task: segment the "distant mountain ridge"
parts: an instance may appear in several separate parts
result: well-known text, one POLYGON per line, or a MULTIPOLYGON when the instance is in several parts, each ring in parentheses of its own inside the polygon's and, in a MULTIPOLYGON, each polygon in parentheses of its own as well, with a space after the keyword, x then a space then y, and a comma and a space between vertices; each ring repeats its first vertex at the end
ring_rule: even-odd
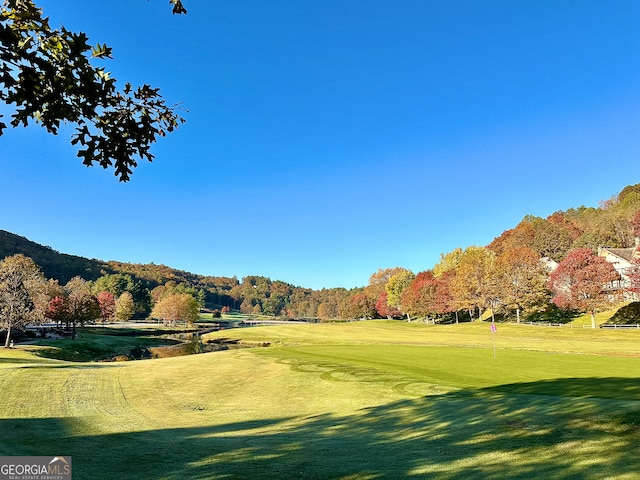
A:
POLYGON ((43 246, 24 237, 4 230, 0 230, 0 259, 15 254, 23 254, 32 258, 41 269, 46 277, 56 279, 63 285, 76 276, 80 276, 86 280, 97 280, 101 275, 118 273, 131 275, 136 279, 141 280, 150 288, 170 281, 181 282, 196 286, 203 286, 235 284, 238 280, 224 277, 207 277, 189 272, 178 270, 164 265, 148 264, 144 265, 112 261, 105 261, 61 253, 48 246, 43 246))
POLYGON ((41 269, 47 278, 58 279, 61 284, 65 284, 69 280, 75 276, 80 276, 88 280, 94 280, 107 273, 114 273, 114 271, 106 262, 58 252, 50 247, 41 245, 26 238, 4 230, 0 230, 0 258, 16 254, 22 254, 32 258, 41 269))

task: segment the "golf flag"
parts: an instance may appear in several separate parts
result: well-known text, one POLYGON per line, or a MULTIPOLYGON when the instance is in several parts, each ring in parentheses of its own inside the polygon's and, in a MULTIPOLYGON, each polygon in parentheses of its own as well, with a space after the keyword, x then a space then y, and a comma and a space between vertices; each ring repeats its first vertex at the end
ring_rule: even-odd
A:
POLYGON ((494 322, 492 320, 491 325, 491 327, 490 327, 492 334, 492 341, 493 347, 494 359, 496 358, 496 354, 495 337, 495 333, 497 330, 497 329, 494 322))

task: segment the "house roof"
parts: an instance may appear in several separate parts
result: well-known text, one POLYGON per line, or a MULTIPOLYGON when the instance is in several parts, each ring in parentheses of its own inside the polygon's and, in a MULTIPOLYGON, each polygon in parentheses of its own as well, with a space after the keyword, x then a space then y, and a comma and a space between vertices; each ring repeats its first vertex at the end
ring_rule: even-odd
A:
POLYGON ((636 250, 636 247, 629 248, 604 248, 605 251, 629 262, 633 261, 634 254, 636 250))

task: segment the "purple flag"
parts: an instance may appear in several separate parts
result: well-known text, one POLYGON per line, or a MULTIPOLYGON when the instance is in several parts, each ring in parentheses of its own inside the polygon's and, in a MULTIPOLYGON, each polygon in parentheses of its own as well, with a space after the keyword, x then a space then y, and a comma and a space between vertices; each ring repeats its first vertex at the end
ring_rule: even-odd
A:
POLYGON ((491 326, 491 328, 490 326, 492 332, 496 332, 497 330, 497 329, 494 323, 492 321, 491 326))

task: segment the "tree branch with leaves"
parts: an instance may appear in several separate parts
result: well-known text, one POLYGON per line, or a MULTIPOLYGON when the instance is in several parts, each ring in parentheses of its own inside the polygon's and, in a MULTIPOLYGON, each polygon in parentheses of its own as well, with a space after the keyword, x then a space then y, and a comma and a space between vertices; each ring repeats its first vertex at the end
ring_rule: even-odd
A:
MULTIPOLYGON (((117 89, 116 82, 103 67, 92 65, 91 61, 112 58, 112 49, 104 44, 91 47, 85 34, 72 32, 63 27, 52 29, 42 10, 31 0, 4 0, 0 13, 0 100, 13 109, 9 123, 12 127, 27 126, 31 120, 39 124, 52 134, 57 134, 62 123, 76 124, 76 133, 72 135, 71 143, 80 147, 77 154, 88 167, 97 164, 105 168, 113 167, 120 181, 128 181, 139 159, 154 160, 149 148, 157 139, 175 130, 185 120, 178 115, 176 106, 167 106, 158 89, 146 84, 135 88, 127 82, 122 90, 117 89)), ((179 0, 171 0, 174 15, 187 12, 179 0)), ((7 127, 0 114, 0 137, 7 127)))

